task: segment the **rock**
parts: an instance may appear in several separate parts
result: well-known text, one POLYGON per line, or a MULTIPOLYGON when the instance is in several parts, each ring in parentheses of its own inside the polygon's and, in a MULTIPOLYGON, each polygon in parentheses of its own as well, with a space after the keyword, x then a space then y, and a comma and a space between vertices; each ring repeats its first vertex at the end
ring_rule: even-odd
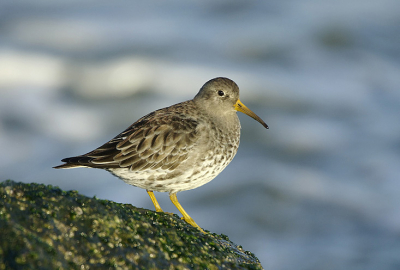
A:
POLYGON ((7 269, 263 269, 257 258, 251 253, 234 244, 225 235, 203 234, 195 228, 187 224, 176 215, 156 212, 110 201, 86 197, 75 191, 64 191, 51 185, 18 183, 8 180, 0 184, 0 270, 7 269))

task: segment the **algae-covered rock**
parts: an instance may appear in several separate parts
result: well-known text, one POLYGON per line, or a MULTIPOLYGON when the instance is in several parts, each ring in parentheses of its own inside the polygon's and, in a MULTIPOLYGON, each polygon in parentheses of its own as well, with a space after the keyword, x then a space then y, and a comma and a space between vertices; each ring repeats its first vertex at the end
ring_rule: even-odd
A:
POLYGON ((49 185, 16 183, 12 181, 0 182, 0 270, 7 269, 263 269, 258 260, 254 255, 231 242, 225 236, 208 233, 203 234, 195 228, 187 224, 176 215, 165 214, 139 208, 126 204, 115 203, 110 201, 86 197, 75 191, 65 191, 49 185))

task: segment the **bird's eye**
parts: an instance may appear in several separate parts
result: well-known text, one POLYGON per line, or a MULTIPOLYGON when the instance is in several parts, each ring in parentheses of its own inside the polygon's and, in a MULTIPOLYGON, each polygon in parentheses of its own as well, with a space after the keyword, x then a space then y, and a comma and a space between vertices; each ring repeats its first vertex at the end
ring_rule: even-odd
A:
POLYGON ((219 96, 224 96, 225 93, 223 92, 225 91, 219 90, 218 93, 219 96))

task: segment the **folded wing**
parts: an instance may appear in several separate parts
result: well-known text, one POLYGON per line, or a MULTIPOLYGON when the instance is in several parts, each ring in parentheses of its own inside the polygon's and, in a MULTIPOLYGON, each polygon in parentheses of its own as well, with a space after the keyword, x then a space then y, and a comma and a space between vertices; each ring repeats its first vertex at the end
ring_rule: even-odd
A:
POLYGON ((186 117, 182 114, 177 114, 167 110, 159 110, 148 115, 140 119, 123 132, 108 142, 96 149, 86 154, 74 157, 66 158, 61 161, 66 163, 54 168, 63 168, 86 167, 109 169, 116 168, 128 168, 133 171, 150 170, 162 169, 163 170, 173 170, 180 164, 187 159, 192 148, 196 146, 196 142, 198 138, 196 130, 197 124, 195 120, 186 117))

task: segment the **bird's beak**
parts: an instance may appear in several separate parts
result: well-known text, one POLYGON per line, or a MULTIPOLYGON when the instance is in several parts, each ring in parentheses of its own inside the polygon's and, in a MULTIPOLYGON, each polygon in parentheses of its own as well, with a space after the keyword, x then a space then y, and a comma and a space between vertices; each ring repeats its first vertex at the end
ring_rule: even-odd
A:
POLYGON ((238 99, 234 106, 235 110, 238 111, 239 111, 251 117, 260 123, 267 129, 269 128, 267 124, 258 116, 252 111, 248 108, 238 99))

